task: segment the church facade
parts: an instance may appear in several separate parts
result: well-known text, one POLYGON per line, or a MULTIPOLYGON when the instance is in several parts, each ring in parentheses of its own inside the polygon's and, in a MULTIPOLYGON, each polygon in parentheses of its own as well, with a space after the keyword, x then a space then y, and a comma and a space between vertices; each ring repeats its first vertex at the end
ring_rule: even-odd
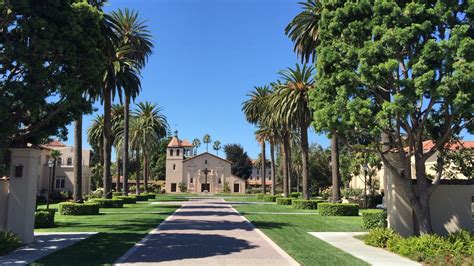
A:
POLYGON ((165 189, 167 193, 174 193, 185 192, 180 189, 185 188, 187 192, 194 193, 221 193, 225 191, 226 185, 228 190, 233 193, 245 193, 246 185, 245 180, 231 174, 231 167, 232 163, 222 158, 207 152, 202 153, 198 155, 194 153, 192 145, 186 140, 180 140, 176 131, 174 136, 171 140, 167 147, 166 168, 166 180, 165 189))

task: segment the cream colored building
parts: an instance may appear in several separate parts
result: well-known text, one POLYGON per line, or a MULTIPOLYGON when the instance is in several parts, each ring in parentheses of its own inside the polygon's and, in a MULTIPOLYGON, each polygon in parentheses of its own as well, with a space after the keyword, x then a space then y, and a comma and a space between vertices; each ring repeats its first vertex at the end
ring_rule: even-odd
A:
MULTIPOLYGON (((263 179, 261 172, 262 169, 256 165, 256 160, 252 160, 252 170, 251 175, 247 181, 247 184, 248 188, 260 188, 262 187, 263 179)), ((271 187, 272 182, 271 167, 270 163, 267 163, 265 170, 266 171, 265 182, 265 183, 269 190, 271 187)))
POLYGON ((180 191, 180 186, 185 186, 187 191, 193 193, 200 193, 204 192, 215 193, 220 193, 224 191, 224 184, 228 184, 232 193, 245 193, 246 185, 245 180, 231 174, 231 162, 212 154, 205 152, 198 155, 192 153, 192 145, 186 140, 180 140, 176 131, 175 135, 167 146, 166 173, 166 183, 165 188, 167 193, 178 193, 184 191, 180 191))
MULTIPOLYGON (((431 157, 427 159, 426 164, 425 162, 427 174, 432 176, 436 175, 436 171, 434 169, 438 156, 438 153, 434 153, 431 157)), ((364 175, 362 170, 361 175, 353 177, 349 185, 351 188, 355 188, 364 189, 364 175)), ((385 188, 384 174, 385 170, 383 166, 381 169, 376 172, 373 178, 380 181, 380 188, 385 188)), ((474 141, 463 141, 462 144, 465 148, 474 149, 474 141)), ((425 141, 423 144, 424 150, 427 151, 433 147, 433 141, 425 141)), ((411 170, 414 180, 416 177, 415 175, 416 173, 414 157, 413 156, 411 159, 411 170)), ((468 178, 460 173, 456 174, 456 179, 464 180, 468 178)), ((454 145, 449 148, 455 149, 459 146, 454 145)))
MULTIPOLYGON (((50 170, 48 163, 50 156, 52 150, 58 150, 61 154, 57 161, 56 165, 54 183, 52 183, 52 188, 56 191, 74 191, 74 164, 73 160, 75 147, 71 146, 67 146, 59 141, 53 141, 49 143, 41 146, 41 153, 39 161, 40 166, 38 176, 37 188, 38 192, 47 190, 50 177, 50 170)), ((82 188, 83 194, 87 194, 90 192, 91 180, 91 172, 90 163, 91 151, 83 149, 82 152, 82 188)))

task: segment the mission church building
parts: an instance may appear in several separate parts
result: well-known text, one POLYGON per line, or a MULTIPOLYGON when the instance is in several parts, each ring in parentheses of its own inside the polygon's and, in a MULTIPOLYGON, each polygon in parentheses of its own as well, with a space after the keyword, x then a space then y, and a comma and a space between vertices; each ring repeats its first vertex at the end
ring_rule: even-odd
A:
POLYGON ((207 152, 202 153, 198 155, 194 154, 192 144, 186 140, 180 140, 176 130, 174 135, 167 147, 166 168, 166 183, 165 188, 167 193, 175 193, 182 192, 179 188, 181 183, 186 186, 187 192, 196 193, 208 192, 211 193, 220 193, 224 192, 224 184, 227 182, 232 193, 245 193, 245 180, 231 174, 231 162, 222 158, 207 152))

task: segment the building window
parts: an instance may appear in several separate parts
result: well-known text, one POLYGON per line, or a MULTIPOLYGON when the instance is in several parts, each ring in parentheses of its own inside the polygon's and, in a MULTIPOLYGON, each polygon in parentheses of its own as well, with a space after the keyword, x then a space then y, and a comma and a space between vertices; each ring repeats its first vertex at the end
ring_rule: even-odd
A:
POLYGON ((190 178, 190 182, 192 185, 193 182, 193 178, 190 178))
POLYGON ((171 192, 176 192, 177 184, 175 183, 171 183, 171 192))
POLYGON ((218 178, 218 184, 221 184, 222 183, 221 178, 218 178))
POLYGON ((180 156, 180 150, 178 148, 176 151, 176 156, 180 156))
POLYGON ((176 170, 176 166, 177 165, 173 164, 173 170, 176 170))
POLYGON ((173 149, 170 149, 170 156, 173 156, 173 149))
POLYGON ((207 164, 207 158, 205 161, 205 164, 207 164))
POLYGON ((57 159, 57 165, 62 165, 62 158, 60 157, 58 158, 57 159))
POLYGON ((259 174, 259 170, 257 169, 256 173, 259 174))
POLYGON ((70 166, 72 165, 72 158, 70 157, 68 158, 67 159, 67 165, 70 166))
POLYGON ((259 180, 259 177, 257 175, 256 180, 259 180))
POLYGON ((58 189, 64 189, 65 187, 65 177, 56 177, 55 182, 55 188, 58 189))

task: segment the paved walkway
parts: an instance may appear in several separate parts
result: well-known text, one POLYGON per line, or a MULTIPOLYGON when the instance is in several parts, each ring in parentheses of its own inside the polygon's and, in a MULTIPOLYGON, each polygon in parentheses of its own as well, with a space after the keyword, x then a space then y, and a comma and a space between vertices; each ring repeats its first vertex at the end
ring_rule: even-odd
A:
POLYGON ((299 265, 294 260, 260 231, 228 204, 221 199, 195 199, 183 203, 182 207, 169 217, 156 229, 151 232, 141 241, 120 258, 116 264, 152 264, 175 265, 292 265, 299 265))
POLYGON ((26 246, 12 252, 4 256, 0 256, 0 265, 26 265, 43 257, 68 246, 69 246, 94 234, 97 234, 94 232, 69 232, 65 233, 35 233, 35 238, 34 242, 26 246))
POLYGON ((360 240, 353 237, 355 236, 365 234, 358 232, 310 232, 310 234, 321 239, 338 248, 372 265, 389 266, 421 265, 418 263, 385 250, 366 245, 360 240))

